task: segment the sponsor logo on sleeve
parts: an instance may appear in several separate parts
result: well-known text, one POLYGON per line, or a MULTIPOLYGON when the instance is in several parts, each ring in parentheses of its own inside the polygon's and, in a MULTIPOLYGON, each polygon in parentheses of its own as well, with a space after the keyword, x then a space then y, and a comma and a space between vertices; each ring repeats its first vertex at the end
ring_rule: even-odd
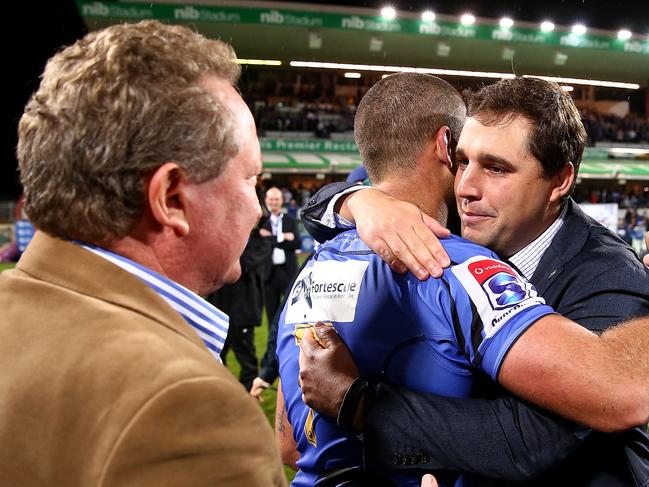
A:
POLYGON ((368 262, 360 261, 316 261, 302 270, 290 292, 285 319, 286 324, 322 321, 330 321, 349 322, 354 320, 356 307, 363 278, 368 266, 368 262))
POLYGON ((490 337, 505 323, 531 306, 544 304, 544 300, 539 296, 533 286, 510 266, 500 261, 482 256, 476 256, 452 268, 452 272, 455 274, 473 302, 484 324, 486 337, 490 337))
POLYGON ((499 261, 488 259, 484 259, 470 263, 468 269, 475 279, 482 287, 493 309, 501 309, 506 308, 522 301, 530 296, 529 290, 525 288, 521 278, 515 273, 511 267, 499 261))

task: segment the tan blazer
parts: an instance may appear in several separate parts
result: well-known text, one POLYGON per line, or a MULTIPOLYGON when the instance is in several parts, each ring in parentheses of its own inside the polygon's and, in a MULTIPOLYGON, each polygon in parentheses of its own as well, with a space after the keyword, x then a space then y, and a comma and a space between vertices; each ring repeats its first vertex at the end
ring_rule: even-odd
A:
POLYGON ((215 361, 194 331, 166 302, 134 276, 78 246, 38 232, 15 270, 0 273, 0 485, 7 487, 56 486, 66 487, 231 486, 278 486, 287 484, 269 425, 260 408, 227 369, 215 361))

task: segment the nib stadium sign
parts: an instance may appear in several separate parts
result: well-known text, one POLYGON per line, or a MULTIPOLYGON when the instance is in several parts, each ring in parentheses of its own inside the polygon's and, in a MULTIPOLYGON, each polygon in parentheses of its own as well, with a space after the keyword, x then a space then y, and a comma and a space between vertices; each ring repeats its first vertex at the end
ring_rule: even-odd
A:
POLYGON ((498 25, 486 24, 465 26, 457 22, 442 20, 427 21, 416 18, 403 18, 387 20, 379 16, 339 13, 304 11, 289 9, 231 6, 218 6, 158 3, 149 2, 143 3, 111 2, 77 0, 77 6, 83 18, 106 18, 118 21, 135 21, 150 19, 173 22, 196 22, 235 23, 314 28, 337 29, 349 31, 388 32, 426 36, 453 37, 535 44, 615 51, 649 55, 649 40, 628 39, 623 41, 612 35, 577 35, 564 31, 542 32, 534 28, 502 28, 498 25))

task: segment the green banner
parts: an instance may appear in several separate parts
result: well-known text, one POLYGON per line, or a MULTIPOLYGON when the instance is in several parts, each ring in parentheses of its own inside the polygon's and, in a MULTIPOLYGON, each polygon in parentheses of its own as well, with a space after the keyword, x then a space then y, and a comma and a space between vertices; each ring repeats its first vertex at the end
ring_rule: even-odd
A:
POLYGON ((83 18, 108 18, 120 21, 129 20, 135 21, 150 18, 174 22, 196 22, 239 23, 296 27, 341 29, 351 31, 382 32, 393 32, 429 36, 470 38, 518 43, 525 43, 638 53, 649 55, 649 40, 619 40, 616 36, 588 35, 577 35, 566 32, 543 32, 537 29, 520 27, 504 29, 497 25, 477 25, 465 26, 459 23, 442 20, 428 21, 409 18, 387 20, 379 16, 304 11, 273 8, 257 8, 218 6, 143 3, 113 3, 97 1, 77 0, 77 6, 83 18))
POLYGON ((581 163, 579 171, 579 177, 589 178, 612 179, 649 179, 649 164, 645 163, 639 163, 632 161, 609 162, 585 160, 581 163))
POLYGON ((356 145, 353 141, 317 140, 295 140, 279 139, 259 138, 260 146, 263 151, 294 151, 317 152, 331 152, 358 153, 358 149, 356 145))
POLYGON ((589 147, 585 147, 582 159, 599 160, 607 160, 609 157, 609 153, 608 149, 604 149, 589 147))

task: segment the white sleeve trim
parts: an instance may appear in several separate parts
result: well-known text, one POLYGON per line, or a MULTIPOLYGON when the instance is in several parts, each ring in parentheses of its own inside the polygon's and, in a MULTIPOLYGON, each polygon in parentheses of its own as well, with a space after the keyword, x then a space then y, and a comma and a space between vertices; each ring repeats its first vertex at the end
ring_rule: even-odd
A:
POLYGON ((341 196, 360 190, 369 189, 371 188, 369 186, 361 185, 356 185, 342 191, 333 196, 321 218, 320 223, 330 228, 339 228, 344 229, 355 228, 355 224, 352 223, 341 217, 334 212, 334 206, 341 196))

